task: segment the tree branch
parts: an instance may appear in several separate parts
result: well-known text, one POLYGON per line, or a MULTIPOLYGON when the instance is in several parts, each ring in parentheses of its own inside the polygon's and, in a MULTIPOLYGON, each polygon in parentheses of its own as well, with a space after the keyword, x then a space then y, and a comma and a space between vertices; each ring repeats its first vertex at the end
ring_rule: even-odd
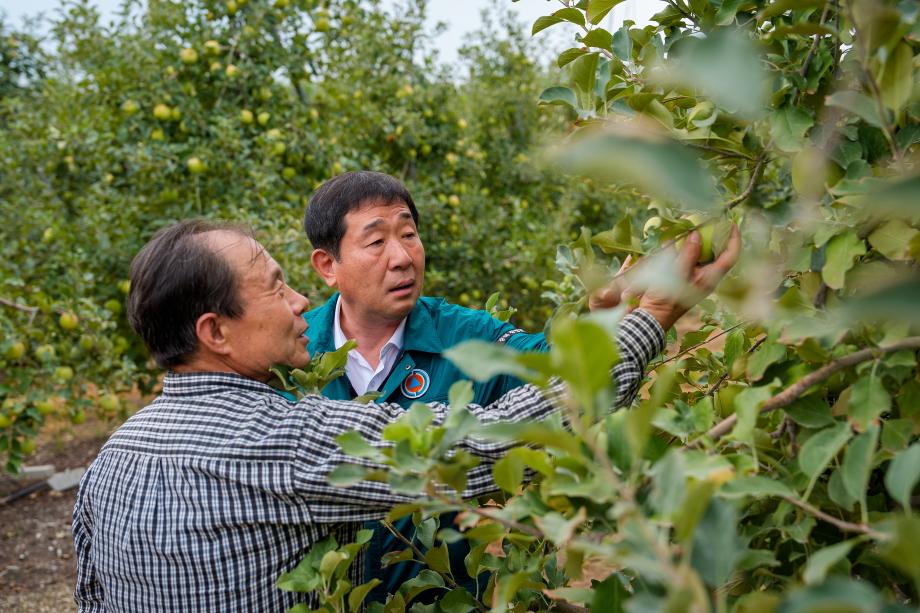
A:
POLYGON ((738 196, 725 204, 725 208, 729 210, 733 208, 748 198, 752 193, 763 173, 767 157, 767 150, 772 143, 768 143, 764 150, 757 159, 756 164, 752 172, 750 180, 744 191, 738 196))
MULTIPOLYGON (((728 369, 705 394, 707 396, 712 396, 730 375, 730 371, 728 369)), ((766 339, 766 335, 755 342, 746 352, 748 355, 754 352, 766 339)))
MULTIPOLYGON (((804 377, 784 390, 768 399, 760 409, 760 414, 764 414, 773 410, 788 406, 812 386, 828 378, 841 370, 871 359, 876 359, 893 352, 907 349, 916 350, 920 349, 920 337, 909 337, 885 347, 879 347, 867 348, 835 360, 804 377)), ((731 415, 712 427, 705 436, 714 441, 718 440, 732 429, 737 420, 737 415, 731 415)), ((688 444, 688 448, 696 446, 702 437, 688 444)))
POLYGON ((33 315, 40 310, 39 308, 20 304, 6 298, 0 297, 0 305, 6 306, 33 315))
POLYGON ((887 540, 891 537, 887 534, 877 531, 865 524, 858 524, 841 520, 824 512, 808 503, 792 496, 783 496, 782 498, 790 503, 815 517, 833 525, 843 532, 847 532, 865 534, 877 540, 887 540))

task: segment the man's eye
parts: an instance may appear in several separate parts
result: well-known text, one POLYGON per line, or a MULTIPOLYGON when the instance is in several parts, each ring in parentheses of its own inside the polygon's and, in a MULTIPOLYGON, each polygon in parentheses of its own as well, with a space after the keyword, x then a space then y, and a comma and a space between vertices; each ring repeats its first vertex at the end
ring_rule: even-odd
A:
POLYGON ((379 239, 370 243, 368 246, 379 246, 383 245, 383 239, 379 239))
POLYGON ((404 235, 404 238, 410 239, 415 238, 416 234, 413 232, 409 232, 404 235))

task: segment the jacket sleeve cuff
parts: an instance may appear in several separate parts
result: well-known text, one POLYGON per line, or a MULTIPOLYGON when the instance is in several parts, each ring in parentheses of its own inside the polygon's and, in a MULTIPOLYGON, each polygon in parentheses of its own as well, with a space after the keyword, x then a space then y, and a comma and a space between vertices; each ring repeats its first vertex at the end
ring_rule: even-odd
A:
POLYGON ((653 358, 665 349, 665 331, 655 317, 643 309, 637 309, 622 319, 619 326, 618 341, 621 353, 627 352, 644 368, 653 358))

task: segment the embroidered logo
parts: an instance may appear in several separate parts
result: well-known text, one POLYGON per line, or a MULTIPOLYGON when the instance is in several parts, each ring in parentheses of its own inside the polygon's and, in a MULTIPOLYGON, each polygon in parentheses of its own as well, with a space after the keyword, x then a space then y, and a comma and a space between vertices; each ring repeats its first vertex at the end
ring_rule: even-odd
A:
POLYGON ((430 377, 426 371, 419 369, 413 369, 405 379, 401 385, 401 390, 404 396, 410 399, 417 399, 424 395, 428 390, 430 386, 430 377))

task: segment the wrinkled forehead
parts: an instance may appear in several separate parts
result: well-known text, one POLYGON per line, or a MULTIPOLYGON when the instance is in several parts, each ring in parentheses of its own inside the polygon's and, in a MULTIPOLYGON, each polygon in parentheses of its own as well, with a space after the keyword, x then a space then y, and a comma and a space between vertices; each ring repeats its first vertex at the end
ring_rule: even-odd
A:
POLYGON ((364 201, 357 207, 348 212, 345 217, 346 227, 346 232, 361 232, 367 224, 371 224, 376 220, 382 219, 386 221, 400 222, 405 220, 415 223, 408 205, 400 199, 389 201, 381 199, 369 199, 364 201))

